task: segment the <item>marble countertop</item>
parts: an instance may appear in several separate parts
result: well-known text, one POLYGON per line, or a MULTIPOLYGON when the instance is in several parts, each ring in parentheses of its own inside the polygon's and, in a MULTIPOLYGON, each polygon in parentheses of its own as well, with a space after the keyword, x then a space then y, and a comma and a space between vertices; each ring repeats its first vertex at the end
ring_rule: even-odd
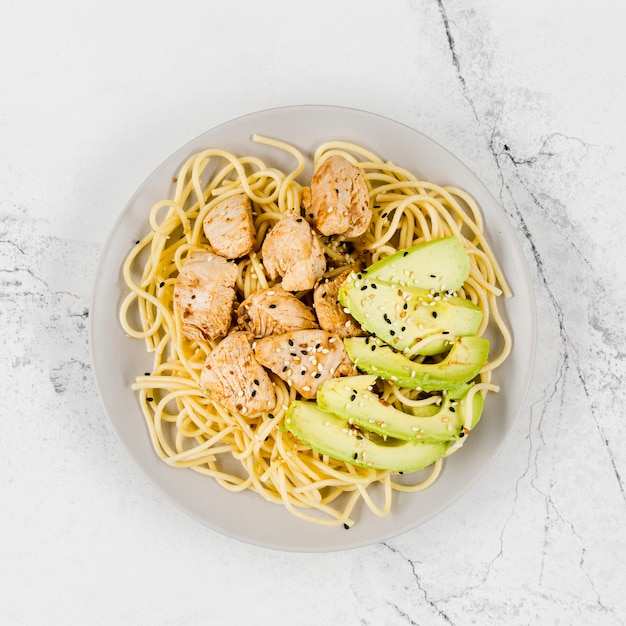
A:
POLYGON ((8 397, 0 425, 0 619, 3 624, 431 624, 626 624, 626 420, 625 309, 626 85, 620 70, 626 51, 623 4, 614 0, 597 3, 494 0, 416 0, 306 3, 271 0, 261 3, 85 3, 69 0, 58 3, 3 3, 0 13, 0 182, 0 286, 1 378, 8 397), (252 111, 294 104, 328 104, 359 108, 399 120, 438 141, 471 167, 500 201, 520 239, 531 273, 537 301, 538 341, 536 367, 525 407, 505 448, 481 480, 448 510, 409 533, 368 547, 323 554, 288 553, 251 546, 213 532, 174 507, 131 460, 117 438, 98 399, 89 356, 88 323, 94 274, 107 234, 134 190, 163 159, 189 140, 217 124, 252 111))

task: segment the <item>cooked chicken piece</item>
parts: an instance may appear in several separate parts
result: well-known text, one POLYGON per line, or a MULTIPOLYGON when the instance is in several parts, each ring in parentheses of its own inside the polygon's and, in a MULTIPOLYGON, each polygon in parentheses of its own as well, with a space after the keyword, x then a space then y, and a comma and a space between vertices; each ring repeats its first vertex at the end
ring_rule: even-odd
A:
POLYGON ((356 375, 356 370, 345 350, 340 338, 323 330, 307 329, 266 337, 257 341, 254 352, 258 362, 270 369, 306 398, 315 398, 318 386, 325 380, 333 377, 356 375))
POLYGON ((287 291, 297 291, 311 289, 324 274, 326 267, 326 262, 322 247, 317 236, 306 221, 295 213, 291 213, 283 216, 273 227, 265 238, 262 248, 263 263, 271 279, 282 276, 282 287, 287 291))
POLYGON ((268 289, 255 292, 240 305, 238 311, 238 322, 240 326, 250 331, 254 337, 258 338, 274 334, 279 334, 294 330, 318 328, 314 313, 304 303, 291 293, 285 291, 278 285, 268 289))
POLYGON ((363 171, 339 155, 333 155, 320 165, 314 174, 311 184, 311 207, 307 214, 312 216, 312 221, 316 228, 324 235, 331 235, 338 234, 349 238, 358 237, 366 231, 371 221, 372 213, 369 204, 369 198, 367 186, 364 179, 363 171))
POLYGON ((253 222, 251 204, 247 195, 241 194, 228 198, 216 204, 204 219, 203 224, 204 232, 210 244, 218 254, 229 259, 235 259, 244 256, 252 251, 256 242, 256 230, 253 222))
POLYGON ((340 287, 352 270, 348 269, 334 277, 326 280, 319 284, 314 291, 314 307, 321 328, 327 331, 335 334, 342 338, 356 336, 361 336, 366 334, 362 329, 359 324, 344 308, 337 300, 340 287))
POLYGON ((210 399, 219 403, 231 411, 250 416, 273 409, 276 403, 274 387, 268 374, 255 358, 249 341, 244 332, 237 331, 230 334, 219 343, 206 359, 200 378, 200 388, 210 399))
POLYGON ((234 287, 239 272, 236 264, 209 252, 195 252, 188 257, 175 281, 174 292, 174 301, 175 309, 182 318, 182 332, 187 338, 198 340, 216 339, 226 335, 231 323, 233 305, 236 295, 234 287))

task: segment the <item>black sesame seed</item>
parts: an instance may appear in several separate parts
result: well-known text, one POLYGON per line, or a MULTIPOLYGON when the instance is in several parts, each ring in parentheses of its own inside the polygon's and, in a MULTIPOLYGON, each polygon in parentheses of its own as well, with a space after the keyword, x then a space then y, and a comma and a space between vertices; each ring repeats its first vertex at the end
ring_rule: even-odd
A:
POLYGON ((408 303, 405 302, 403 306, 403 309, 406 310, 408 309, 408 303))
POLYGON ((251 395, 251 397, 255 397, 257 393, 257 391, 256 390, 252 390, 251 395))
POLYGON ((277 305, 275 304, 270 304, 269 307, 271 309, 275 309, 277 305))
POLYGON ((455 408, 453 407, 449 407, 450 412, 455 412, 455 408))
POLYGON ((196 298, 196 294, 192 294, 191 297, 191 299, 195 299, 196 298))
POLYGON ((367 285, 363 285, 361 288, 361 292, 362 291, 366 290, 368 286, 367 285))
POLYGON ((449 331, 442 331, 442 334, 446 335, 449 334, 449 331))
POLYGON ((275 416, 272 413, 268 413, 268 418, 270 419, 274 419, 275 416))
POLYGON ((465 434, 462 430, 459 434, 460 439, 461 438, 465 436, 465 434))
POLYGON ((146 399, 148 402, 152 402, 153 400, 153 398, 151 397, 147 397, 146 399))
POLYGON ((287 371, 288 367, 286 366, 285 365, 282 369, 282 371, 283 373, 287 371))
POLYGON ((435 318, 437 318, 437 312, 435 311, 432 312, 432 317, 435 318))
POLYGON ((297 217, 296 222, 300 223, 304 220, 302 218, 298 218, 297 217))
POLYGON ((377 289, 377 285, 376 283, 372 283, 371 287, 373 288, 371 289, 377 289))
POLYGON ((310 219, 313 219, 314 218, 314 214, 313 213, 309 213, 308 215, 310 219))
POLYGON ((371 351, 375 351, 376 349, 376 345, 372 345, 371 347, 371 351))
POLYGON ((314 378, 318 379, 319 378, 321 377, 321 373, 318 372, 314 374, 314 378))
POLYGON ((357 279, 361 279, 362 278, 362 274, 360 273, 357 274, 357 279))
POLYGON ((254 379, 254 381, 253 381, 255 385, 259 386, 260 384, 258 379, 254 379))
POLYGON ((405 332, 406 331, 406 327, 404 326, 401 327, 401 332, 405 332))
POLYGON ((291 339, 289 339, 288 342, 290 346, 293 346, 294 345, 294 341, 291 339))
POLYGON ((358 458, 358 454, 356 451, 353 455, 353 459, 356 460, 358 458))
POLYGON ((146 376, 150 376, 150 372, 145 372, 144 375, 146 376))
POLYGON ((350 401, 354 401, 356 399, 356 395, 353 394, 352 396, 351 394, 350 401))
POLYGON ((432 278, 436 278, 436 275, 432 274, 429 276, 432 278))
POLYGON ((349 529, 349 525, 346 523, 343 524, 344 528, 345 529, 349 529))
POLYGON ((327 292, 323 292, 321 296, 323 298, 325 298, 327 296, 327 292))
POLYGON ((408 255, 408 251, 404 251, 403 256, 404 257, 406 257, 408 255))

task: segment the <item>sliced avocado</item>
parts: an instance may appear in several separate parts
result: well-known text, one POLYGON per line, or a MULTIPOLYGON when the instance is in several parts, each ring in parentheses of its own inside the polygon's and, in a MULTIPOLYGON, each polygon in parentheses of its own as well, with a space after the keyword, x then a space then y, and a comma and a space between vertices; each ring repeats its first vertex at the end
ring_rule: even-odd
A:
POLYGON ((454 236, 450 236, 421 243, 406 249, 397 252, 375 263, 360 273, 374 280, 390 283, 397 284, 403 287, 414 287, 442 292, 454 292, 461 287, 469 275, 470 269, 470 264, 468 255, 459 239, 454 236))
MULTIPOLYGON (((370 375, 328 379, 318 388, 317 401, 320 408, 336 414, 363 429, 369 430, 382 436, 428 443, 451 441, 467 434, 464 428, 467 416, 465 399, 470 386, 465 386, 462 396, 456 399, 450 394, 444 394, 440 406, 432 404, 414 408, 416 413, 411 415, 397 409, 383 400, 369 389, 374 383, 377 377, 370 375)), ((472 402, 472 421, 470 429, 479 421, 484 399, 480 393, 476 393, 472 402)))
POLYGON ((412 349, 414 354, 427 355, 439 354, 449 349, 449 342, 444 339, 429 341, 420 349, 416 344, 433 335, 443 333, 453 338, 474 335, 478 332, 483 316, 482 310, 467 299, 445 293, 381 282, 371 278, 369 273, 359 279, 356 273, 351 273, 344 282, 339 291, 339 301, 365 329, 398 350, 412 349))
POLYGON ((380 345, 375 339, 358 337, 344 339, 344 345, 350 358, 358 369, 367 373, 376 375, 384 379, 394 381, 398 386, 427 391, 440 390, 457 391, 460 384, 465 383, 475 378, 488 358, 489 343, 485 338, 474 337, 462 337, 455 340, 450 351, 440 363, 416 363, 385 345, 380 345))
POLYGON ((448 445, 444 443, 425 443, 388 438, 384 439, 375 434, 351 426, 348 421, 334 414, 321 410, 315 402, 295 401, 290 405, 285 418, 285 426, 293 435, 319 453, 327 455, 335 459, 364 467, 402 472, 416 471, 429 465, 444 455, 448 445))

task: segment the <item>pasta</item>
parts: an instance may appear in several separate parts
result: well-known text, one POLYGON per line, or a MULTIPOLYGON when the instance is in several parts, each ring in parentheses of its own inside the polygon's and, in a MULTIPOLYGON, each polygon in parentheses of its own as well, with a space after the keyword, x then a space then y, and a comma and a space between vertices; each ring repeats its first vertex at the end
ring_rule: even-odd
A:
MULTIPOLYGON (((389 513, 396 492, 414 492, 428 487, 438 478, 444 459, 416 475, 415 481, 391 472, 360 467, 317 454, 280 426, 289 404, 300 396, 278 376, 270 374, 277 398, 275 408, 253 418, 231 412, 206 397, 199 386, 200 373, 207 356, 219 342, 185 339, 173 305, 174 282, 189 254, 209 248, 202 231, 203 219, 220 200, 243 192, 251 199, 258 243, 253 251, 237 261, 236 289, 239 301, 275 284, 267 275, 259 252, 268 230, 289 210, 300 208, 304 186, 298 180, 306 165, 304 155, 291 144, 256 135, 254 141, 287 152, 296 161, 292 170, 284 173, 253 156, 238 156, 221 149, 206 149, 187 159, 174 180, 173 195, 155 204, 149 212, 150 231, 130 250, 122 269, 128 292, 120 307, 119 318, 127 336, 144 341, 153 358, 152 370, 136 377, 134 384, 155 452, 168 465, 205 474, 230 491, 253 490, 269 501, 280 504, 301 519, 327 525, 354 525, 359 504, 381 516, 389 513)), ((320 238, 328 264, 325 276, 333 276, 354 265, 366 266, 390 254, 420 242, 451 235, 461 238, 470 256, 471 274, 459 293, 483 309, 483 321, 478 334, 495 333, 498 353, 485 365, 469 394, 497 392, 491 373, 506 359, 511 349, 511 335, 499 311, 498 298, 512 294, 485 237, 481 212, 474 199, 462 190, 419 180, 410 172, 354 144, 335 140, 320 145, 313 157, 314 169, 332 155, 340 155, 363 170, 374 218, 363 236, 348 240, 338 236, 320 238)), ((399 409, 436 402, 436 397, 386 384, 383 399, 399 409)), ((461 438, 448 448, 447 457, 464 445, 461 438)))

